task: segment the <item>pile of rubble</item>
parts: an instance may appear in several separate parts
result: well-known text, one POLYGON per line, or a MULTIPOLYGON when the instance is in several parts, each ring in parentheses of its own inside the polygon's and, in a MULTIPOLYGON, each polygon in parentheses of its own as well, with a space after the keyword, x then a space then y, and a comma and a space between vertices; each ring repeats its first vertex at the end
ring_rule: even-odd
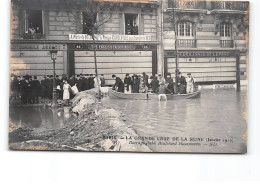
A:
POLYGON ((123 114, 101 103, 97 103, 96 94, 92 91, 85 91, 78 94, 72 101, 72 111, 78 114, 78 118, 75 120, 58 129, 45 129, 43 130, 26 128, 20 127, 16 129, 12 129, 9 135, 9 148, 15 150, 65 150, 88 151, 137 151, 150 152, 151 150, 147 147, 141 146, 143 147, 133 146, 129 145, 127 141, 119 138, 127 136, 125 135, 137 136, 134 130, 125 123, 126 119, 123 114), (109 137, 117 137, 117 139, 109 139, 109 137))

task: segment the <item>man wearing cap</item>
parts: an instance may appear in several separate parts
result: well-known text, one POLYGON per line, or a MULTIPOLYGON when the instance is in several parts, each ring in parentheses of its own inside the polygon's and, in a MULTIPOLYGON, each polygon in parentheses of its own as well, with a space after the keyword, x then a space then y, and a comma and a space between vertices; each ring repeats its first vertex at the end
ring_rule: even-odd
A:
POLYGON ((187 76, 186 80, 187 86, 186 84, 186 89, 187 95, 189 93, 193 93, 194 91, 194 79, 191 75, 191 73, 188 73, 187 76))
POLYGON ((115 84, 114 84, 112 89, 115 90, 117 87, 117 91, 120 92, 124 93, 124 84, 120 78, 113 74, 112 77, 114 80, 115 78, 115 84))
POLYGON ((186 87, 186 80, 184 76, 183 77, 181 72, 178 73, 177 82, 177 93, 180 94, 185 94, 186 93, 186 89, 185 91, 186 87))

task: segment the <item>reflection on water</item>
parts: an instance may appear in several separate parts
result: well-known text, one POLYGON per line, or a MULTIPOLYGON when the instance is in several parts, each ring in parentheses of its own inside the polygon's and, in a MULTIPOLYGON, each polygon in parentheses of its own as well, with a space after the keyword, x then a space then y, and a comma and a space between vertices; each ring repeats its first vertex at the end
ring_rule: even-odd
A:
MULTIPOLYGON (((215 147, 211 147, 207 145, 201 145, 200 147, 192 146, 150 146, 151 150, 165 152, 173 151, 198 152, 234 152, 245 151, 246 147, 242 136, 246 129, 246 122, 243 116, 245 109, 245 102, 246 90, 238 93, 233 89, 223 89, 219 90, 210 90, 202 91, 201 98, 193 99, 170 101, 120 100, 104 98, 102 103, 107 103, 113 108, 121 111, 126 115, 127 121, 137 132, 140 136, 167 137, 187 137, 218 138, 222 139, 227 138, 233 138, 234 143, 223 144, 219 144, 215 147)), ((43 128, 54 128, 61 127, 76 117, 72 114, 70 108, 62 108, 54 110, 50 108, 38 107, 19 107, 14 108, 10 108, 10 120, 14 123, 20 123, 26 127, 43 128)))
POLYGON ((105 99, 112 107, 121 111, 127 115, 128 121, 136 130, 139 135, 144 136, 192 137, 213 138, 233 138, 235 143, 231 144, 224 144, 214 148, 207 145, 200 147, 195 147, 159 146, 150 146, 153 151, 201 151, 199 150, 207 151, 230 152, 245 151, 245 144, 242 136, 246 129, 246 122, 243 116, 245 109, 245 100, 246 90, 238 93, 233 89, 222 89, 220 90, 210 90, 202 91, 201 98, 188 100, 164 101, 134 101, 105 99))
POLYGON ((56 128, 64 126, 67 123, 76 118, 76 116, 72 114, 72 113, 69 107, 54 109, 47 107, 10 107, 10 111, 9 115, 10 119, 13 123, 18 124, 20 123, 23 127, 42 128, 56 128))

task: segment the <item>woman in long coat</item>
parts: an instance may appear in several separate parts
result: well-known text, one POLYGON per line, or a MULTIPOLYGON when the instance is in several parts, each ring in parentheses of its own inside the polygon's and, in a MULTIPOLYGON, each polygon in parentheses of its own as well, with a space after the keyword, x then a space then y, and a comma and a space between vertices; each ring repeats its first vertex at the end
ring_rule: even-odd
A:
POLYGON ((66 103, 66 105, 69 105, 70 94, 70 90, 71 86, 68 84, 67 80, 64 80, 63 91, 63 99, 66 103))

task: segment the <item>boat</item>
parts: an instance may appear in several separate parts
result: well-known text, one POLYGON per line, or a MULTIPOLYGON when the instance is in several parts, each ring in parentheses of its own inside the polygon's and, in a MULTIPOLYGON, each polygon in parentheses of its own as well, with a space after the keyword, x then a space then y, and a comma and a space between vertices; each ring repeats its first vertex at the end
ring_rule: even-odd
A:
MULTIPOLYGON (((158 100, 158 94, 150 93, 126 93, 118 92, 114 90, 110 89, 109 92, 109 96, 110 98, 123 99, 140 100, 158 100)), ((172 94, 166 94, 167 98, 167 100, 187 99, 191 99, 200 98, 201 94, 201 91, 197 91, 189 94, 176 94, 170 95, 172 94)))

